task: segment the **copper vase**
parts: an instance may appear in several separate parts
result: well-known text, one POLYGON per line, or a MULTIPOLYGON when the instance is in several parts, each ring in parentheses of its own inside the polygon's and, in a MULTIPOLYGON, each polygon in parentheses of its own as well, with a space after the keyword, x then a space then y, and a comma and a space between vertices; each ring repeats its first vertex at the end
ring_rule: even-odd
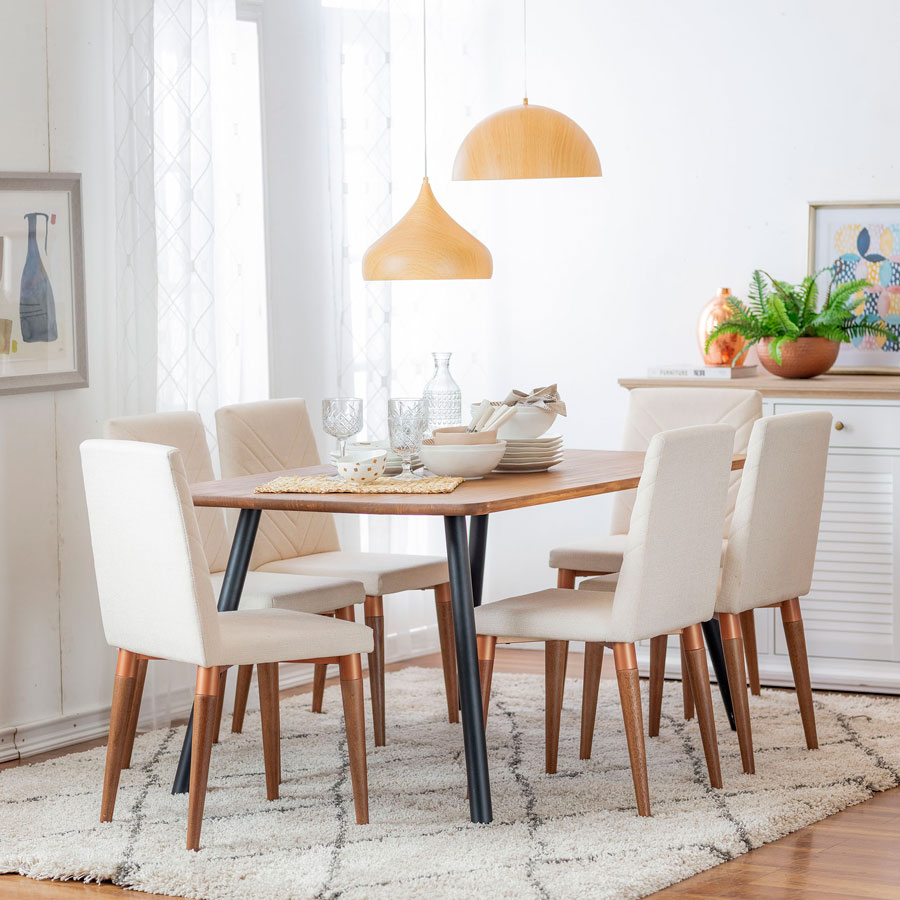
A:
POLYGON ((746 345, 746 341, 742 336, 735 334, 723 334, 714 339, 707 350, 705 345, 708 336, 715 327, 733 315, 727 302, 733 297, 728 287, 718 289, 717 293, 703 308, 698 319, 697 334, 700 351, 706 366, 742 366, 747 355, 743 355, 734 362, 746 345))

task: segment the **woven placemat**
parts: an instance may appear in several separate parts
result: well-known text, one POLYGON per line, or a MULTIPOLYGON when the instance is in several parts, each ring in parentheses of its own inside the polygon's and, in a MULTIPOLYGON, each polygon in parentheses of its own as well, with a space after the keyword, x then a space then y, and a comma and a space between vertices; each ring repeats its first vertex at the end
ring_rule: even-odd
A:
POLYGON ((343 481, 338 478, 322 475, 315 476, 282 476, 255 488, 255 493, 317 493, 424 494, 449 493, 465 480, 459 477, 428 476, 408 481, 382 476, 372 482, 362 484, 343 481))

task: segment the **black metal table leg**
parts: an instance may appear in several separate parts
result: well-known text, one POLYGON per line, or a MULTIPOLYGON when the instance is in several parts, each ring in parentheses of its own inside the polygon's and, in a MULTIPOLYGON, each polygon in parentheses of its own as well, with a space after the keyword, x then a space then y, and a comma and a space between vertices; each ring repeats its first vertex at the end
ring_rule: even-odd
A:
MULTIPOLYGON (((249 565, 261 513, 259 509, 241 509, 221 589, 217 607, 220 612, 233 611, 238 608, 249 565)), ((193 713, 192 708, 172 789, 172 794, 187 793, 189 789, 192 743, 193 713)))
POLYGON ((473 606, 481 606, 482 600, 488 521, 488 514, 471 516, 469 530, 469 555, 473 592, 473 606))
POLYGON ((731 729, 736 731, 731 695, 722 643, 719 623, 717 619, 711 619, 702 623, 702 627, 706 644, 717 680, 719 689, 731 729))
POLYGON ((480 686, 474 615, 472 571, 470 565, 465 517, 447 516, 444 520, 449 569, 457 659, 458 676, 469 793, 471 821, 478 823, 492 822, 492 808, 480 686))

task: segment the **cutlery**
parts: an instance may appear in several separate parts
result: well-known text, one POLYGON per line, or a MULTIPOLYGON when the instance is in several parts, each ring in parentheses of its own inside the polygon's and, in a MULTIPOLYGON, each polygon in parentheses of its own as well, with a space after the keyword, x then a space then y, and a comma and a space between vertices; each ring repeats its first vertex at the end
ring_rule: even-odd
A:
POLYGON ((517 407, 513 406, 509 407, 502 407, 490 418, 485 426, 486 429, 496 429, 501 426, 516 414, 517 407))
POLYGON ((477 410, 470 428, 471 431, 479 431, 484 430, 484 426, 491 416, 493 408, 489 400, 483 399, 477 410))

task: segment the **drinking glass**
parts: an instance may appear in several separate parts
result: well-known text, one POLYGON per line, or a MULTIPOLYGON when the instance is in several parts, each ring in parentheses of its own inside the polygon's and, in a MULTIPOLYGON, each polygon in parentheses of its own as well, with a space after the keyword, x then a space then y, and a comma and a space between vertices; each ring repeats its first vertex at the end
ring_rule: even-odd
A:
POLYGON ((363 424, 363 400, 359 398, 328 398, 323 400, 322 407, 323 428, 325 432, 337 439, 339 448, 339 456, 343 457, 346 452, 346 445, 347 439, 360 432, 363 424))
POLYGON ((402 458, 402 472, 394 478, 402 480, 411 480, 423 477, 412 472, 411 467, 411 459, 420 449, 427 421, 427 404, 423 398, 391 398, 388 403, 388 419, 390 443, 390 448, 402 458))

